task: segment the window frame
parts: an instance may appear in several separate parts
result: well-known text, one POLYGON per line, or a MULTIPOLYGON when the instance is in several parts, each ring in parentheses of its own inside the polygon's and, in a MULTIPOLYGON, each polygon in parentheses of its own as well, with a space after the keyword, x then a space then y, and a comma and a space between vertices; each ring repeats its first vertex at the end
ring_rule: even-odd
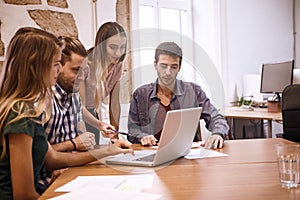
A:
MULTIPOLYGON (((145 6, 149 6, 153 7, 154 11, 154 17, 153 21, 154 28, 161 29, 161 21, 160 10, 161 8, 178 10, 178 11, 182 12, 182 11, 186 12, 186 16, 185 27, 183 25, 181 13, 179 13, 180 17, 180 34, 179 32, 180 37, 178 45, 179 45, 183 48, 183 52, 185 52, 184 48, 182 45, 183 39, 181 38, 185 37, 190 38, 188 39, 193 40, 193 32, 194 34, 192 23, 193 23, 192 12, 192 0, 177 1, 171 0, 139 0, 135 1, 131 1, 131 8, 132 12, 131 15, 132 20, 133 36, 134 40, 139 40, 139 22, 140 24, 139 17, 139 5, 145 6), (135 34, 137 34, 137 38, 135 34)), ((141 61, 141 55, 136 52, 132 52, 133 62, 133 89, 139 86, 139 83, 142 83, 143 76, 141 74, 143 73, 138 70, 135 70, 135 68, 140 67, 142 62, 141 61)), ((195 72, 186 72, 187 70, 182 69, 180 72, 182 76, 185 74, 189 73, 189 77, 193 77, 195 81, 197 80, 195 72)), ((131 41, 136 44, 131 45, 134 47, 140 43, 136 41, 131 41)), ((191 61, 189 62, 193 62, 193 55, 191 61)), ((191 53, 193 54, 193 49, 191 53)), ((154 53, 153 56, 154 58, 154 53)))

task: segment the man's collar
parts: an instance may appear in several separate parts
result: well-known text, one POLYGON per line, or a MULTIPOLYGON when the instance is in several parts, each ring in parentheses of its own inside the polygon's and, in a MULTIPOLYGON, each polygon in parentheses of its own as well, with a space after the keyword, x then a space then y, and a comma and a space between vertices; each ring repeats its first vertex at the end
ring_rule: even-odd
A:
MULTIPOLYGON (((173 93, 176 96, 181 96, 183 93, 182 85, 181 82, 183 81, 176 79, 175 87, 173 93)), ((156 79, 156 81, 151 84, 155 85, 153 86, 153 90, 150 96, 150 98, 157 98, 158 83, 158 79, 156 79)))
POLYGON ((59 101, 64 102, 68 100, 72 95, 72 93, 68 94, 67 92, 62 89, 58 83, 56 83, 55 86, 52 86, 52 89, 55 96, 59 101))
POLYGON ((183 95, 182 80, 180 80, 176 79, 175 87, 173 92, 176 96, 180 96, 183 95))

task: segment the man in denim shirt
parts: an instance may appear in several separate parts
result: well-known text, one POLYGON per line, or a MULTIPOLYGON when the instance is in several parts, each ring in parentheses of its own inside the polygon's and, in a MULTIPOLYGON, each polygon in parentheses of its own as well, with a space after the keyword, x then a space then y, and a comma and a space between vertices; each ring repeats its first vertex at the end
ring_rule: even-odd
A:
MULTIPOLYGON (((205 120, 207 129, 212 133, 205 142, 205 148, 222 148, 225 135, 228 134, 229 128, 225 119, 210 102, 205 93, 197 83, 185 82, 176 78, 181 68, 182 56, 182 50, 175 42, 163 42, 156 48, 154 66, 157 72, 158 77, 156 82, 144 85, 136 89, 133 94, 129 111, 128 124, 128 128, 130 135, 128 138, 129 141, 135 143, 140 143, 145 146, 154 145, 159 141, 160 136, 167 111, 186 108, 199 107, 204 107, 200 118, 205 120)), ((195 136, 194 141, 199 141, 200 137, 196 133, 195 136)))

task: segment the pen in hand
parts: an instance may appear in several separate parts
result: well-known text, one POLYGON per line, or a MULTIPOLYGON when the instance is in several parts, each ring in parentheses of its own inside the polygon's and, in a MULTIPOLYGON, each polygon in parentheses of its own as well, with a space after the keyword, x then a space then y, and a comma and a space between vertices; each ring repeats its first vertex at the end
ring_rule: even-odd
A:
POLYGON ((124 135, 129 136, 130 136, 130 134, 125 132, 121 132, 116 130, 113 130, 115 133, 124 135))

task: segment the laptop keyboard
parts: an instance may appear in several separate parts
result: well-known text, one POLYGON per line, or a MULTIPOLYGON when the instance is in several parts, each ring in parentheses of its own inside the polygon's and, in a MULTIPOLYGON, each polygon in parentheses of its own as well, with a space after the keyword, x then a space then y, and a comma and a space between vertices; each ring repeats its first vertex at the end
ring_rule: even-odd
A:
POLYGON ((135 159, 133 160, 135 161, 139 161, 152 162, 154 160, 155 154, 153 154, 143 157, 135 159))

